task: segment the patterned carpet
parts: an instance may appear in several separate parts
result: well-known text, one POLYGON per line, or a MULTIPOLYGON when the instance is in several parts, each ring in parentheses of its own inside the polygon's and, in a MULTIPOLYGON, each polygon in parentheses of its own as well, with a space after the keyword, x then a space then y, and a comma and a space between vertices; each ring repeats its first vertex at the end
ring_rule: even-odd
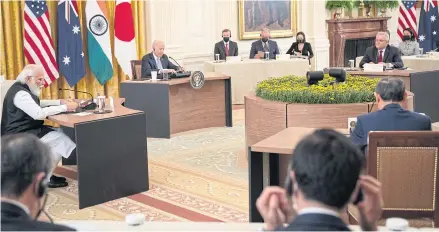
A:
POLYGON ((170 139, 148 139, 150 191, 105 203, 100 205, 80 210, 78 209, 77 182, 76 166, 61 166, 57 168, 56 173, 68 177, 69 186, 65 188, 50 190, 46 210, 55 221, 60 220, 124 220, 125 215, 132 213, 143 213, 149 221, 197 221, 212 222, 216 221, 233 222, 248 222, 248 197, 247 170, 238 158, 245 152, 244 109, 233 110, 234 128, 209 128, 177 134, 170 139))

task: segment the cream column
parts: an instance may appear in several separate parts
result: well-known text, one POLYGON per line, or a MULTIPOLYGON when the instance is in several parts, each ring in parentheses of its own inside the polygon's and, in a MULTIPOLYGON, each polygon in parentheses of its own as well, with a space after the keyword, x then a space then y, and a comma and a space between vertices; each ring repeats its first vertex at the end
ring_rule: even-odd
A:
POLYGON ((329 48, 330 46, 327 34, 327 30, 326 19, 327 12, 325 8, 325 1, 315 1, 303 0, 299 6, 299 10, 301 10, 301 27, 307 36, 307 41, 311 43, 314 53, 314 57, 311 61, 312 70, 323 70, 323 68, 329 67, 329 48))

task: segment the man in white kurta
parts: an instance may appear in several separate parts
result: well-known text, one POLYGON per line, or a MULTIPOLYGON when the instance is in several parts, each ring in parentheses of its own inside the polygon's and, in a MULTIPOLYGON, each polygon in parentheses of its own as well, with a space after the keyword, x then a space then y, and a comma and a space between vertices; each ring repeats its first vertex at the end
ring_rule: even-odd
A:
MULTIPOLYGON (((11 87, 6 94, 4 99, 3 106, 1 129, 1 135, 21 133, 30 133, 39 137, 41 141, 47 144, 51 149, 55 168, 62 157, 68 158, 76 146, 74 142, 60 130, 48 127, 43 125, 44 119, 49 116, 69 111, 74 111, 78 106, 76 102, 65 100, 39 100, 41 90, 44 85, 44 69, 38 65, 27 65, 17 78, 17 81, 11 87)), ((64 177, 50 176, 49 188, 64 187, 68 185, 64 177)))

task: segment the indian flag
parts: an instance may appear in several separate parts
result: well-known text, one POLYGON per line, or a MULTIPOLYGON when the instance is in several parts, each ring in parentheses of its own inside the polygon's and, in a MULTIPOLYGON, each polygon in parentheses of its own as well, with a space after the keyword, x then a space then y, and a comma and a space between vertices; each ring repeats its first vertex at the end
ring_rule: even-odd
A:
POLYGON ((86 9, 86 13, 88 33, 88 47, 89 65, 91 70, 94 74, 102 86, 113 76, 112 57, 109 29, 108 14, 106 7, 105 2, 106 1, 87 0, 86 9))

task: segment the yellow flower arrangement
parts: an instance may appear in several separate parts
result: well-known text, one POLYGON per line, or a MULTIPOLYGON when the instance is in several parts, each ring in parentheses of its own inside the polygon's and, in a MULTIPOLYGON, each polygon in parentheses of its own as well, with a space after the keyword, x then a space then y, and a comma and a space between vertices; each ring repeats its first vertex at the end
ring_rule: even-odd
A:
POLYGON ((346 82, 342 83, 334 83, 335 79, 326 74, 323 80, 315 85, 308 86, 306 77, 288 76, 268 79, 257 84, 256 91, 256 95, 264 99, 283 102, 294 103, 319 104, 333 104, 356 103, 371 102, 375 101, 373 93, 380 78, 357 77, 359 76, 353 77, 349 75, 346 78, 346 82))

